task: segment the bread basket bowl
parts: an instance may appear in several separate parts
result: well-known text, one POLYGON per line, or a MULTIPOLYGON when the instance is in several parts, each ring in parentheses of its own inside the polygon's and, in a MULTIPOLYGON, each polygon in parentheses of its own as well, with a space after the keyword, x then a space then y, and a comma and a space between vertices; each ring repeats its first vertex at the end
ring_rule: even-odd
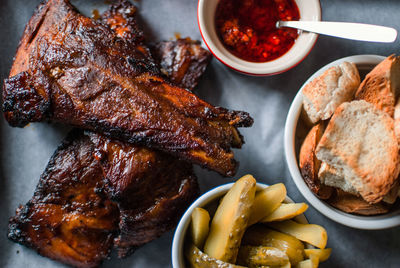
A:
POLYGON ((324 201, 315 196, 312 191, 308 188, 301 175, 298 163, 299 148, 301 144, 301 137, 307 128, 299 119, 303 109, 302 90, 305 85, 320 75, 326 70, 331 67, 346 61, 355 63, 361 74, 364 75, 386 57, 375 55, 357 55, 339 59, 323 67, 310 77, 304 84, 297 94, 292 103, 287 116, 285 127, 284 140, 285 156, 288 167, 293 180, 301 193, 310 204, 321 213, 332 220, 344 225, 354 228, 370 230, 382 229, 394 227, 400 225, 400 208, 385 214, 377 216, 361 216, 345 213, 331 206, 324 201))

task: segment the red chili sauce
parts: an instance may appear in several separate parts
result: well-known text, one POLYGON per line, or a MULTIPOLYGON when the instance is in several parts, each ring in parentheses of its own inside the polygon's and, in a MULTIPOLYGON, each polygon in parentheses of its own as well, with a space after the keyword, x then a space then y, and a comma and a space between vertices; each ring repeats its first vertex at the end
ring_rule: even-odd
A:
POLYGON ((247 61, 258 62, 264 62, 271 61, 285 54, 293 45, 298 36, 297 29, 283 28, 277 30, 276 25, 278 20, 299 20, 300 17, 299 10, 294 0, 220 0, 217 7, 215 19, 217 32, 223 44, 231 53, 240 58, 247 61))

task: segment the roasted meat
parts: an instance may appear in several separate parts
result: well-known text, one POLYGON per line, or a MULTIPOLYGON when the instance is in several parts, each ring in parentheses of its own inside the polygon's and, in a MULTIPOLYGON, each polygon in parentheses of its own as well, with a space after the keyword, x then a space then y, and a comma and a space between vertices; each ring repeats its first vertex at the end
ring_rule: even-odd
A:
POLYGON ((189 37, 184 39, 179 39, 175 41, 165 41, 157 43, 150 47, 152 54, 155 59, 157 64, 161 67, 161 72, 165 75, 175 84, 187 89, 192 90, 196 87, 199 78, 206 68, 211 59, 211 53, 201 47, 200 42, 192 40, 189 37))
POLYGON ((93 267, 99 265, 108 255, 114 244, 120 257, 125 257, 138 247, 157 238, 166 231, 175 226, 180 216, 198 194, 198 185, 191 164, 178 160, 163 153, 118 142, 114 142, 97 134, 74 130, 61 145, 51 159, 39 182, 33 198, 24 206, 19 207, 15 216, 10 219, 8 236, 11 240, 29 246, 42 255, 76 267, 93 267))
POLYGON ((36 250, 42 255, 76 267, 95 267, 108 256, 113 244, 113 240, 118 231, 119 213, 117 205, 108 198, 105 192, 105 182, 100 164, 93 156, 95 152, 89 138, 77 132, 73 132, 69 136, 56 151, 41 177, 33 197, 25 206, 21 206, 17 209, 16 216, 10 219, 8 235, 11 240, 28 246, 36 250))
MULTIPOLYGON (((186 89, 193 90, 197 85, 199 79, 204 72, 211 59, 211 53, 205 49, 201 47, 200 42, 189 38, 186 38, 173 41, 163 41, 150 45, 151 53, 162 74, 171 82, 175 85, 186 89)), ((117 36, 135 44, 143 44, 144 40, 144 34, 136 19, 135 13, 137 12, 136 7, 129 2, 125 1, 116 1, 105 13, 101 15, 100 20, 116 32, 117 36)), ((144 52, 148 53, 148 49, 142 48, 144 52)))
POLYGON ((3 90, 3 110, 10 125, 22 127, 31 122, 47 120, 65 123, 81 128, 98 132, 110 137, 134 144, 143 145, 166 152, 216 171, 227 176, 234 176, 237 166, 231 148, 240 148, 244 142, 236 127, 249 127, 253 121, 247 113, 227 110, 210 105, 186 90, 172 85, 160 75, 156 64, 150 56, 147 48, 138 37, 132 41, 128 41, 109 26, 81 15, 65 0, 49 0, 40 6, 28 24, 16 55, 9 79, 5 80, 3 90))
MULTIPOLYGON (((191 165, 160 152, 109 139, 99 134, 74 130, 57 150, 41 178, 34 196, 26 205, 19 208, 16 216, 10 219, 9 238, 15 241, 35 249, 41 254, 64 263, 79 267, 91 267, 96 266, 107 257, 113 245, 117 248, 119 257, 126 257, 138 247, 156 238, 174 226, 182 213, 197 195, 199 190, 191 165)), ((107 14, 114 10, 113 16, 125 16, 131 9, 132 5, 122 2, 113 5, 107 14)), ((136 21, 131 20, 124 26, 130 29, 136 25, 136 21)), ((129 34, 123 38, 135 38, 129 34)), ((197 85, 197 79, 191 82, 197 85)), ((186 72, 195 71, 189 68, 186 72)))
POLYGON ((90 137, 96 149, 96 157, 100 160, 106 178, 108 182, 108 196, 117 203, 120 213, 119 234, 115 241, 115 245, 118 249, 119 257, 125 257, 136 248, 156 238, 176 225, 177 221, 188 205, 198 193, 198 186, 192 170, 192 165, 186 162, 180 161, 163 153, 154 151, 143 147, 134 147, 128 144, 112 140, 98 134, 91 133, 90 137))

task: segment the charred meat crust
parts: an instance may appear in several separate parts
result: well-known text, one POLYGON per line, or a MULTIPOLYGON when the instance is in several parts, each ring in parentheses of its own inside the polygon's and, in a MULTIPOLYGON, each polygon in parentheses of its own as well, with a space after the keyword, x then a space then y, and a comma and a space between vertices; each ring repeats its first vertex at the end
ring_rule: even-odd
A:
MULTIPOLYGON (((12 240, 37 250, 40 254, 77 267, 86 267, 97 266, 103 259, 107 257, 112 244, 117 248, 119 257, 125 257, 133 253, 136 248, 158 237, 175 226, 180 216, 199 193, 198 185, 190 164, 175 159, 161 152, 157 152, 141 147, 137 147, 121 142, 110 140, 103 136, 88 132, 83 135, 79 130, 74 130, 56 151, 40 181, 34 196, 26 205, 19 208, 16 216, 10 219, 8 236, 12 240), (47 248, 42 244, 38 246, 37 242, 30 237, 30 233, 26 231, 33 223, 36 213, 44 220, 45 216, 37 212, 36 206, 43 203, 44 196, 53 196, 62 190, 67 191, 72 184, 79 183, 82 178, 69 173, 63 173, 63 187, 53 188, 51 184, 54 180, 49 171, 57 168, 56 162, 62 166, 69 161, 79 161, 77 157, 69 159, 67 151, 79 151, 88 146, 93 154, 92 162, 97 164, 92 166, 92 172, 101 172, 97 179, 100 186, 90 198, 97 196, 111 200, 119 214, 119 218, 115 215, 112 223, 118 222, 118 231, 112 231, 103 240, 105 245, 103 254, 96 259, 71 258, 59 251, 55 255, 54 250, 47 248), (154 186, 154 192, 148 186, 154 186), (106 173, 106 178, 102 176, 106 173)), ((45 233, 39 233, 36 238, 44 240, 48 238, 45 233)), ((122 8, 116 11, 127 14, 122 8)), ((191 81, 196 84, 196 80, 191 81)))
POLYGON ((117 203, 120 213, 119 234, 115 239, 115 245, 121 258, 125 257, 138 247, 154 239, 175 226, 180 215, 199 193, 197 181, 194 175, 192 165, 186 162, 178 160, 164 153, 155 151, 142 147, 134 147, 128 144, 109 139, 101 135, 87 132, 96 150, 96 157, 100 162, 108 184, 108 197, 117 203))
POLYGON ((174 84, 187 89, 192 90, 197 86, 197 82, 199 78, 204 72, 212 57, 210 52, 203 48, 201 46, 200 42, 192 40, 189 37, 184 39, 179 39, 175 41, 165 41, 154 44, 150 46, 152 54, 160 68, 162 73, 174 84))
POLYGON ((172 85, 159 75, 157 66, 150 56, 146 47, 140 43, 141 37, 134 41, 125 41, 109 26, 81 15, 65 0, 49 0, 34 16, 24 32, 29 38, 23 37, 12 71, 13 76, 25 70, 25 80, 12 76, 4 81, 3 99, 9 100, 13 99, 19 103, 7 101, 3 109, 10 125, 22 127, 27 123, 33 121, 47 120, 66 123, 79 128, 100 132, 110 137, 155 148, 216 171, 227 176, 234 176, 237 166, 230 148, 240 148, 244 141, 236 128, 241 126, 248 127, 254 122, 247 113, 231 111, 210 105, 184 89, 172 85), (35 103, 46 109, 33 109, 41 111, 36 117, 29 114, 35 103), (25 81, 33 81, 29 94, 23 94, 29 87, 25 81), (39 30, 35 25, 40 21, 39 30), (30 103, 33 105, 25 105, 20 103, 30 103))
POLYGON ((157 238, 175 225, 187 206, 199 193, 198 184, 191 165, 175 159, 165 154, 142 148, 138 148, 118 142, 114 142, 97 134, 74 130, 56 151, 41 177, 33 198, 25 205, 17 209, 16 215, 10 219, 8 237, 12 240, 37 250, 39 254, 76 267, 95 267, 108 257, 113 246, 117 248, 119 257, 126 257, 138 247, 157 238), (107 150, 99 143, 93 143, 97 138, 114 150, 107 150), (122 153, 122 146, 126 146, 126 154, 122 153), (141 161, 149 158, 149 162, 141 161), (128 174, 124 176, 128 169, 128 174))
POLYGON ((10 219, 8 237, 12 240, 36 250, 42 255, 76 267, 96 267, 108 256, 113 244, 113 239, 118 231, 119 212, 116 204, 108 199, 105 193, 105 183, 100 165, 93 157, 94 148, 90 143, 89 138, 83 136, 77 131, 73 131, 53 155, 40 179, 33 198, 25 205, 18 208, 15 216, 10 219))

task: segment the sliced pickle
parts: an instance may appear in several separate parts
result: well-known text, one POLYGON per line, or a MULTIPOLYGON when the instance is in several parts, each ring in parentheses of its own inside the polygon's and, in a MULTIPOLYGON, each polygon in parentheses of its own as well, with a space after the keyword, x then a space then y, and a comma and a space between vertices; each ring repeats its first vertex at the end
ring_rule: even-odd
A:
POLYGON ((247 226, 251 206, 253 205, 256 188, 256 180, 250 175, 246 175, 237 181, 222 199, 212 220, 209 235, 204 246, 204 252, 214 258, 225 262, 234 263, 236 262, 236 258, 243 234, 247 226))
POLYGON ((271 229, 266 226, 261 224, 257 224, 248 228, 243 237, 242 241, 242 245, 263 246, 270 247, 274 247, 284 252, 288 257, 293 266, 304 259, 304 244, 300 241, 294 237, 271 229))
POLYGON ((191 216, 192 220, 191 225, 191 233, 194 245, 200 249, 203 247, 206 238, 207 238, 209 231, 210 216, 207 210, 206 210, 202 208, 195 208, 191 216))
POLYGON ((293 236, 300 240, 308 243, 321 249, 325 248, 327 243, 327 239, 328 239, 326 230, 321 226, 314 224, 302 224, 295 222, 291 220, 286 221, 269 223, 268 226, 272 227, 272 228, 293 236))
POLYGON ((281 205, 282 202, 285 198, 287 193, 286 188, 283 183, 279 183, 268 187, 256 193, 256 195, 253 206, 252 205, 250 217, 248 224, 249 226, 254 224, 258 222, 262 219, 270 214, 281 205))
POLYGON ((273 247, 257 246, 245 246, 240 247, 238 255, 238 264, 250 267, 267 266, 281 266, 286 265, 289 261, 288 256, 282 251, 278 249, 273 247))
POLYGON ((291 219, 303 213, 308 209, 308 205, 304 203, 291 203, 289 204, 281 204, 277 209, 267 216, 260 221, 262 222, 266 222, 281 221, 291 219))
POLYGON ((297 268, 317 268, 319 265, 319 260, 317 256, 312 254, 311 254, 309 259, 300 262, 294 267, 297 268))
POLYGON ((192 268, 244 268, 244 267, 229 263, 218 260, 209 256, 196 247, 194 244, 190 244, 187 248, 185 252, 185 255, 188 262, 192 268))
POLYGON ((327 260, 330 256, 332 250, 331 248, 327 248, 325 249, 306 249, 304 250, 306 257, 310 257, 310 255, 314 255, 318 257, 319 261, 319 262, 323 262, 327 260))

